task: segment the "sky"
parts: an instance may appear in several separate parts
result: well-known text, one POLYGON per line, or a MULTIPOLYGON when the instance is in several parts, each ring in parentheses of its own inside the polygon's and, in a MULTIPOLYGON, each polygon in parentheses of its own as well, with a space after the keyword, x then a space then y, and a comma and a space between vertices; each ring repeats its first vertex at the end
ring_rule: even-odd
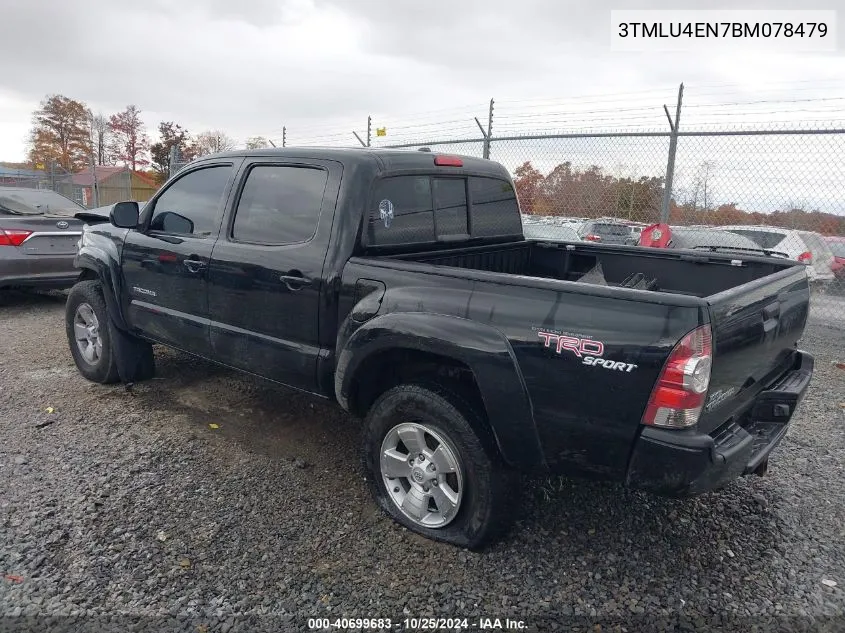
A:
MULTIPOLYGON (((785 122, 845 120, 845 10, 841 11, 836 53, 635 53, 610 50, 610 9, 731 9, 732 1, 607 1, 533 0, 465 0, 458 2, 403 0, 131 0, 4 0, 0 25, 0 160, 23 161, 33 111, 46 94, 60 93, 86 102, 94 111, 109 114, 136 103, 154 140, 158 121, 174 120, 193 132, 218 127, 240 142, 256 134, 281 142, 283 126, 289 143, 354 144, 353 129, 365 135, 368 114, 373 116, 373 127, 387 127, 387 136, 378 143, 479 136, 474 116, 486 124, 490 98, 495 97, 494 132, 516 134, 540 130, 667 128, 663 104, 673 105, 680 81, 685 83, 683 124, 733 124, 761 121, 785 122)), ((794 9, 794 1, 744 1, 743 8, 794 9)), ((838 0, 819 0, 813 9, 835 9, 838 0)))

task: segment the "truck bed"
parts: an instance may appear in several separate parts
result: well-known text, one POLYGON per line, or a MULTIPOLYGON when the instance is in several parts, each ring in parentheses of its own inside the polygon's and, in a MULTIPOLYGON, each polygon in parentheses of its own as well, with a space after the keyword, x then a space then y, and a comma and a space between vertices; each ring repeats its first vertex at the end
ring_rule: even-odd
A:
POLYGON ((717 294, 794 266, 790 261, 758 257, 739 257, 720 254, 675 251, 667 252, 631 247, 570 244, 552 244, 527 241, 521 242, 397 255, 393 257, 402 260, 441 266, 559 280, 694 296, 702 298, 717 294))

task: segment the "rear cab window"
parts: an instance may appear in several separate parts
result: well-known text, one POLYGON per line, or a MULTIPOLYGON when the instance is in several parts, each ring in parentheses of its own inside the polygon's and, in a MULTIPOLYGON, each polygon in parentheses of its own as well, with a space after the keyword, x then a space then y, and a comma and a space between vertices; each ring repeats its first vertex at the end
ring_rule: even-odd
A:
POLYGON ((451 242, 483 237, 522 237, 522 223, 514 188, 510 182, 500 178, 476 176, 444 176, 433 174, 388 176, 377 181, 368 208, 364 241, 367 246, 393 246, 439 242, 451 242))

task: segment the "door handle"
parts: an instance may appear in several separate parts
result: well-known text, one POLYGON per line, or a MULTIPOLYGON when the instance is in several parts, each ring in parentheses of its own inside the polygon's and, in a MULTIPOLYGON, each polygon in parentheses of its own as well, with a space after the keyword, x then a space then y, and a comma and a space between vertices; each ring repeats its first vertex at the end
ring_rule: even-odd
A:
POLYGON ((183 264, 186 269, 191 273, 197 273, 206 268, 206 263, 198 259, 187 258, 183 260, 183 264))
POLYGON ((302 276, 301 274, 289 274, 285 275, 280 275, 279 280, 283 282, 289 290, 294 291, 299 290, 306 285, 310 284, 311 280, 302 276))

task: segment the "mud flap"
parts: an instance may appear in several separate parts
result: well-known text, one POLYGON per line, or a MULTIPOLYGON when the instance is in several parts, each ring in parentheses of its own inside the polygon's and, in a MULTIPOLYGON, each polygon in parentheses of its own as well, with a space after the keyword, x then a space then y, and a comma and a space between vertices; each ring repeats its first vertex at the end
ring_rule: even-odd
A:
POLYGON ((154 373, 154 369, 151 346, 147 343, 139 340, 133 336, 116 327, 113 321, 109 319, 109 332, 118 371, 121 382, 130 385, 135 382, 151 378, 154 373))

